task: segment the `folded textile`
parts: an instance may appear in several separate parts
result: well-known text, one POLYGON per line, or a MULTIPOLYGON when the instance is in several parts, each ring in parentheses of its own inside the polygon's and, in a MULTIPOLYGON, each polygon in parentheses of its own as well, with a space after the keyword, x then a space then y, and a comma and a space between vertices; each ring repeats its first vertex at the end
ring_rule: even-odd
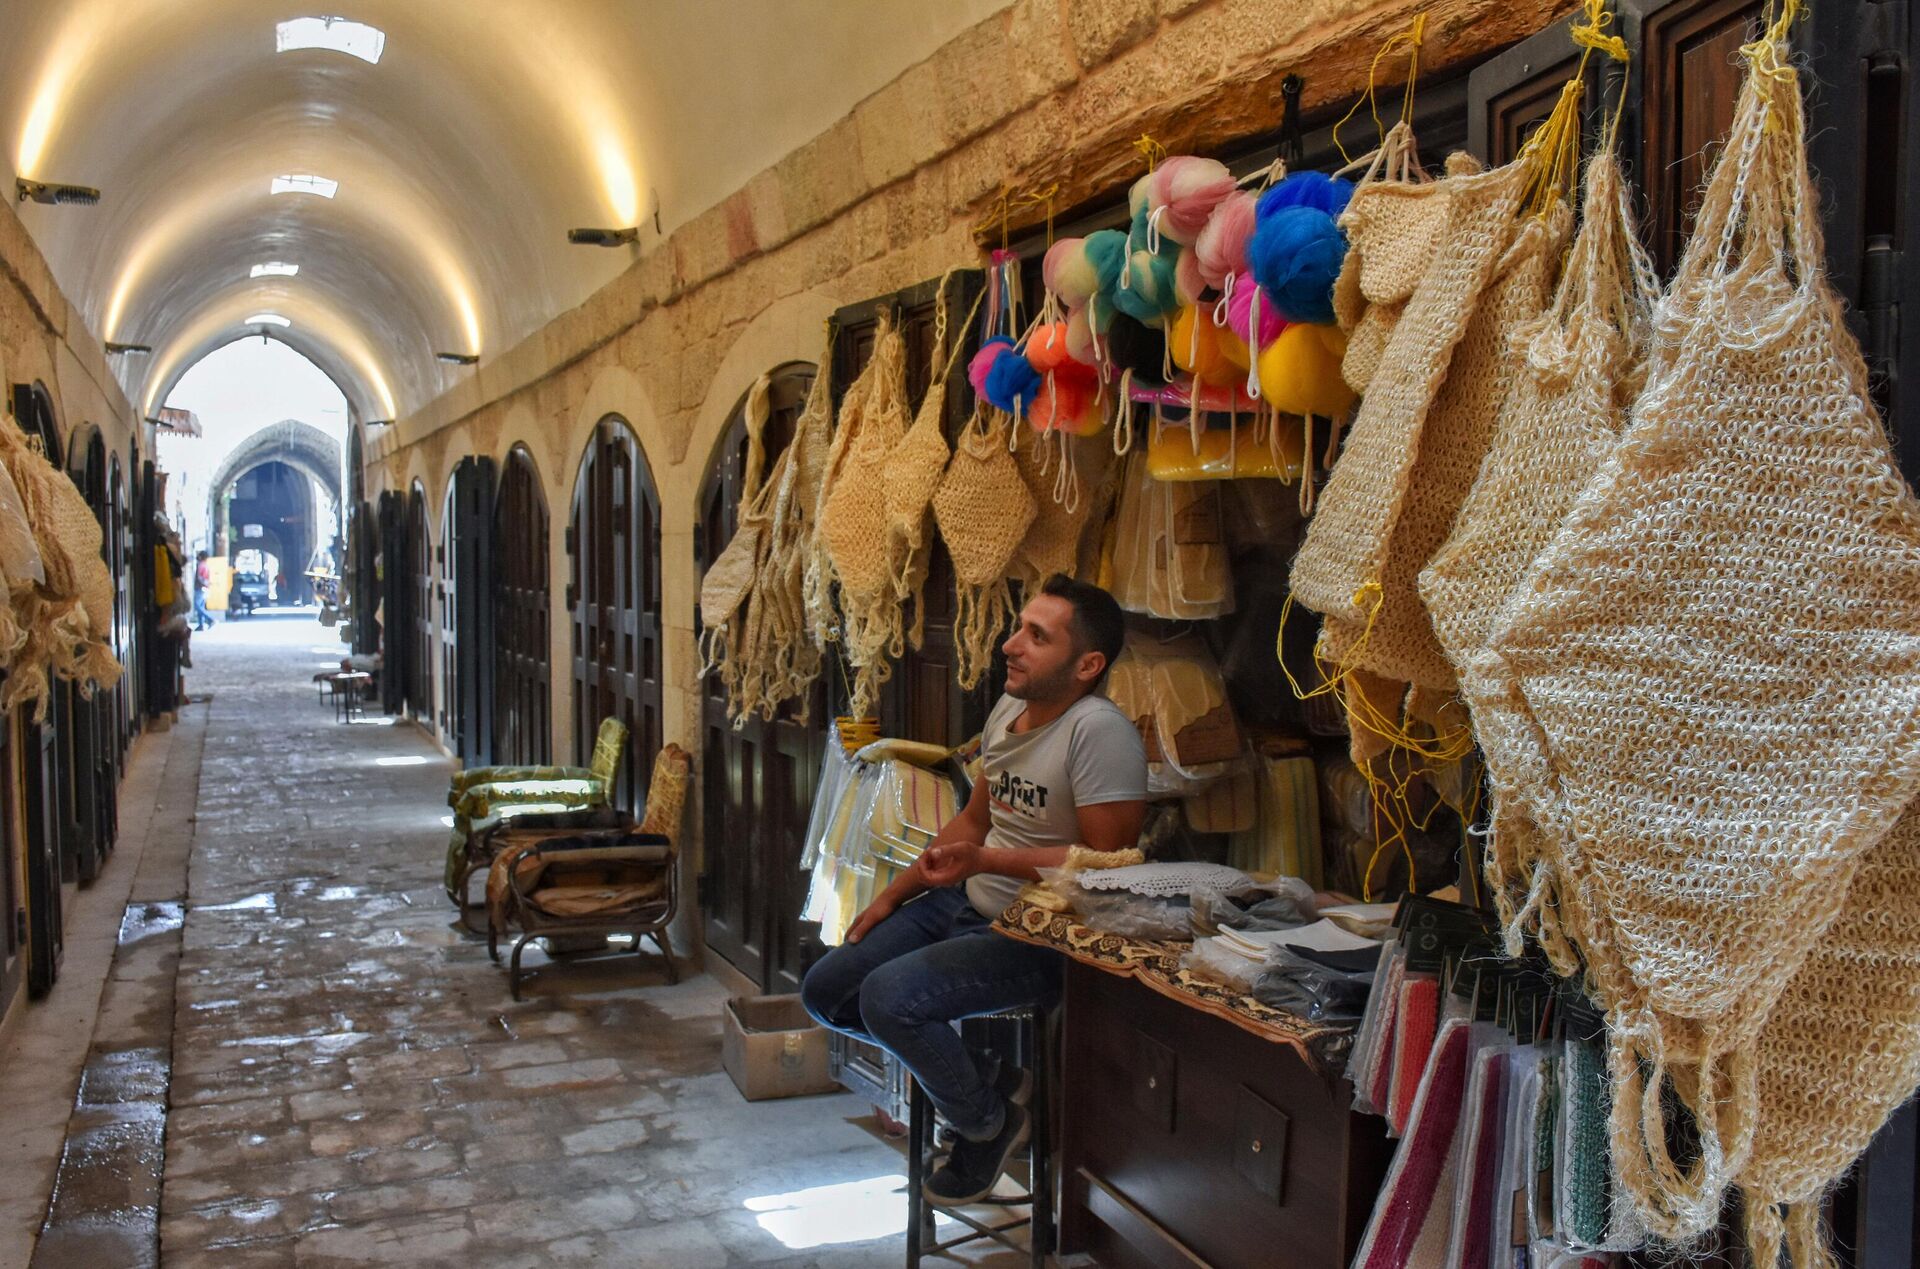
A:
POLYGON ((1402 986, 1398 1015, 1388 1118, 1390 1129, 1397 1134, 1404 1130, 1436 1036, 1439 1019, 1440 984, 1433 978, 1408 979, 1402 986))
POLYGON ((1459 1130, 1467 1082, 1471 1024, 1450 1018, 1432 1046, 1433 1061, 1419 1081, 1406 1132, 1378 1198, 1366 1234, 1354 1263, 1356 1269, 1406 1269, 1414 1265, 1441 1266, 1450 1228, 1450 1208, 1460 1153, 1459 1130))

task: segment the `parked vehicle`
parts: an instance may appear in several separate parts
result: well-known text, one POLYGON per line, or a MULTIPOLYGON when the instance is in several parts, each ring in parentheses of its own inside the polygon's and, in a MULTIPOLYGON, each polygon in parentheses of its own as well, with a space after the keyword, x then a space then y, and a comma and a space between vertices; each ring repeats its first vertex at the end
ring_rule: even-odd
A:
POLYGON ((264 574, 252 572, 238 572, 233 575, 232 585, 229 594, 227 611, 228 619, 251 615, 254 610, 265 605, 269 599, 269 581, 264 574))

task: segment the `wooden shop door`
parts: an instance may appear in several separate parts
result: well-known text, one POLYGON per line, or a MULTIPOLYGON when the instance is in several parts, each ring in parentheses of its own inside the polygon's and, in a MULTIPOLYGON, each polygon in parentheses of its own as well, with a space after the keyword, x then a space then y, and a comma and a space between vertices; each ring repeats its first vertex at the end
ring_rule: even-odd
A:
POLYGON ((494 470, 491 458, 462 458, 453 475, 453 525, 445 543, 452 560, 457 659, 453 685, 457 691, 456 750, 468 767, 492 763, 493 660, 494 514, 494 470))
POLYGON ((438 722, 442 743, 458 751, 461 711, 458 672, 458 631, 454 565, 456 557, 454 543, 455 507, 455 481, 450 479, 443 499, 440 540, 435 552, 438 575, 439 662, 438 722))
POLYGON ((568 601, 571 614, 571 655, 574 696, 573 752, 576 764, 589 764, 601 721, 611 716, 624 722, 630 732, 615 791, 615 805, 638 814, 645 799, 655 757, 662 742, 661 536, 659 502, 649 465, 630 427, 618 416, 609 416, 598 424, 579 470, 565 545, 571 561, 568 601))
POLYGON ((404 543, 409 604, 410 640, 405 687, 407 713, 417 721, 431 722, 434 709, 434 560, 423 486, 417 480, 409 491, 406 504, 404 543))
POLYGON ((509 452, 495 508, 495 588, 493 599, 494 674, 493 763, 539 766, 551 762, 550 705, 550 628, 548 512, 532 456, 523 445, 509 452))
MULTIPOLYGON (((702 692, 702 835, 704 862, 700 891, 705 943, 757 986, 769 992, 794 992, 818 946, 799 918, 809 880, 798 866, 828 726, 825 688, 816 683, 804 722, 792 706, 781 709, 771 721, 753 715, 737 728, 728 720, 725 694, 714 676, 705 676, 702 692)), ((736 529, 748 441, 743 400, 715 450, 697 505, 696 564, 702 572, 731 540, 736 529)), ((812 382, 814 366, 792 362, 772 373, 769 417, 763 438, 767 471, 788 444, 812 382)))

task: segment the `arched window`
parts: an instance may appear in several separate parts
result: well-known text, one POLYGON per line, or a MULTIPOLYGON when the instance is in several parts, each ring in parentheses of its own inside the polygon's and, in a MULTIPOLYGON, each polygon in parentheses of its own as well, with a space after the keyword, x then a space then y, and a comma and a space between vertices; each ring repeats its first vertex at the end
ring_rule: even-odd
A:
POLYGON ((653 760, 662 740, 661 538, 659 501, 648 462, 631 428, 616 415, 599 422, 583 457, 575 488, 567 544, 572 566, 568 597, 572 617, 571 656, 574 690, 574 756, 582 766, 590 760, 600 722, 605 717, 621 718, 630 731, 614 804, 637 813, 646 796, 653 760))
POLYGON ((495 702, 493 724, 493 762, 503 764, 544 764, 550 762, 550 625, 548 514, 534 460, 525 446, 516 446, 507 457, 495 505, 493 627, 495 646, 495 702))

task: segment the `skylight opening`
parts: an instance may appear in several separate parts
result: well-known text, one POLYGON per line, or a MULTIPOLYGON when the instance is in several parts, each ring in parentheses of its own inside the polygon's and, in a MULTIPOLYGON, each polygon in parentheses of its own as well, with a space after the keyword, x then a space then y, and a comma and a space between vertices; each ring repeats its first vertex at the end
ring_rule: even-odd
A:
POLYGON ((243 325, 267 325, 284 328, 292 325, 291 320, 279 314, 268 312, 261 312, 248 317, 244 320, 243 325))
POLYGON ((298 275, 300 267, 298 264, 283 262, 264 262, 251 267, 249 277, 256 278, 269 276, 290 277, 298 275))
POLYGON ((372 26, 338 17, 314 16, 278 22, 276 30, 276 51, 285 52, 309 49, 320 49, 344 53, 376 65, 382 56, 386 37, 384 32, 372 26))
POLYGON ((329 199, 335 197, 338 189, 338 181, 310 174, 285 174, 272 178, 270 194, 277 195, 285 193, 310 194, 329 199))

